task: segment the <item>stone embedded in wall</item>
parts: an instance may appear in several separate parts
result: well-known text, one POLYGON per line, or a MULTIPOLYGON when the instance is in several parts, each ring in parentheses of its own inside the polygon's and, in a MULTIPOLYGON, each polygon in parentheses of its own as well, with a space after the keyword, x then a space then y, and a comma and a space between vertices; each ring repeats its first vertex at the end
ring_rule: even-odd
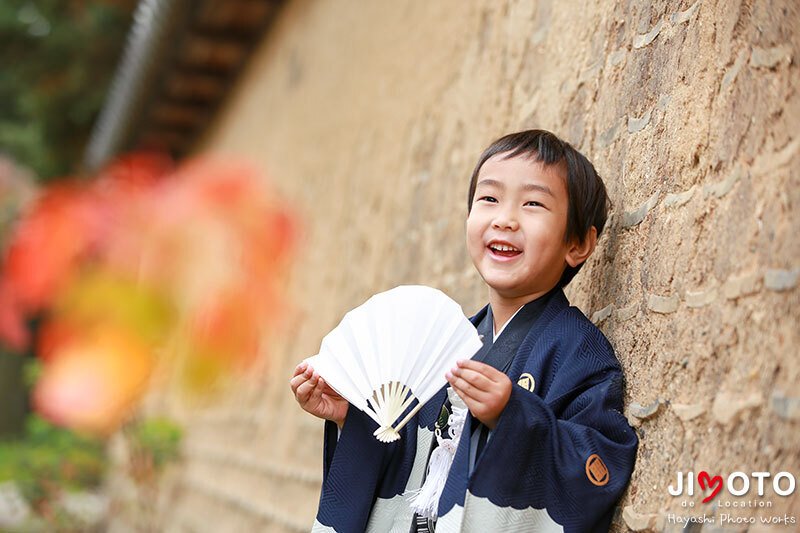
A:
POLYGON ((712 414, 717 422, 724 425, 729 423, 736 419, 739 414, 745 410, 754 408, 762 405, 763 399, 760 393, 754 392, 749 393, 733 392, 719 392, 715 398, 712 407, 712 414))
POLYGON ((784 62, 790 64, 792 60, 792 50, 791 46, 787 44, 769 48, 753 47, 750 62, 750 66, 757 68, 766 68, 770 69, 776 67, 779 63, 784 62))
POLYGON ((643 405, 637 402, 629 403, 628 410, 629 414, 641 420, 645 420, 654 416, 658 411, 662 402, 660 400, 656 400, 646 405, 643 405))
POLYGON ((639 307, 639 303, 635 303, 625 307, 617 310, 615 314, 617 320, 621 322, 627 321, 637 315, 639 307))
POLYGON ((611 304, 597 311, 592 315, 591 320, 593 323, 598 324, 608 318, 612 313, 614 306, 611 304))
POLYGON ((732 190, 733 186, 743 177, 745 173, 740 165, 736 165, 728 176, 720 182, 703 186, 704 196, 707 198, 711 196, 718 198, 722 197, 732 190))
POLYGON ((629 116, 627 128, 629 133, 636 133, 644 129, 649 123, 651 119, 652 115, 652 110, 649 110, 640 117, 633 117, 629 116))
POLYGON ((663 24, 663 20, 659 20, 659 22, 648 32, 644 34, 635 35, 633 39, 633 48, 638 49, 642 48, 652 43, 657 37, 661 31, 663 24))
POLYGON ((759 290, 762 278, 761 274, 755 273, 750 273, 731 277, 722 285, 722 294, 728 299, 734 299, 743 296, 753 294, 759 290))
POLYGON ((667 194, 664 200, 664 207, 679 207, 685 205, 692 198, 697 188, 695 184, 689 189, 680 193, 671 193, 667 194))
POLYGON ((624 507, 622 515, 624 521, 628 528, 633 531, 647 531, 653 527, 657 519, 658 515, 654 514, 646 514, 637 512, 631 505, 624 507))
POLYGON ((798 280, 800 277, 800 268, 790 270, 774 269, 767 270, 764 275, 764 286, 768 289, 775 291, 784 291, 792 289, 797 286, 798 280))
POLYGON ((678 307, 679 299, 677 295, 666 297, 653 294, 649 294, 647 297, 647 308, 654 312, 664 314, 672 313, 676 311, 678 307))
POLYGON ((642 205, 634 211, 624 212, 622 218, 622 227, 631 227, 637 225, 642 222, 648 213, 657 203, 659 194, 656 192, 642 205))
POLYGON ((616 50, 609 55, 609 62, 612 67, 618 67, 623 66, 626 59, 627 54, 627 50, 624 48, 616 50))
POLYGON ((717 288, 710 288, 710 289, 698 291, 692 291, 688 290, 685 292, 684 299, 687 307, 694 308, 698 308, 706 306, 712 303, 717 297, 717 288))
POLYGON ((735 80, 742 67, 746 64, 749 54, 749 49, 746 48, 739 52, 733 65, 728 69, 723 77, 721 84, 721 90, 729 87, 735 80))
POLYGON ((586 83, 598 77, 598 75, 602 70, 602 63, 597 62, 584 69, 580 74, 578 80, 579 84, 582 83, 586 83))
POLYGON ((670 18, 671 23, 675 25, 681 24, 690 20, 697 10, 701 1, 697 0, 694 4, 685 10, 673 14, 670 18))
POLYGON ((796 396, 788 396, 782 392, 777 391, 772 394, 770 406, 772 410, 781 418, 785 420, 800 420, 800 397, 796 396))
POLYGON ((799 137, 788 143, 782 148, 774 152, 767 152, 757 157, 752 166, 753 173, 757 176, 763 176, 768 175, 785 166, 788 166, 798 152, 800 152, 800 137, 799 137))
POLYGON ((702 404, 687 404, 671 403, 670 406, 673 411, 680 420, 687 422, 702 415, 706 411, 706 407, 702 404))
POLYGON ((604 131, 599 135, 598 140, 599 147, 603 148, 608 146, 615 140, 618 128, 619 128, 619 121, 604 131))

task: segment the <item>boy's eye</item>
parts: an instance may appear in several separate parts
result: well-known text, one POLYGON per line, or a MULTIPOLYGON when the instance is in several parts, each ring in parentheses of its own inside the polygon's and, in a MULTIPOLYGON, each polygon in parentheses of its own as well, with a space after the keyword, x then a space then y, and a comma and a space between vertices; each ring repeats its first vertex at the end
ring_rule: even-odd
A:
POLYGON ((486 201, 496 203, 497 201, 494 197, 488 196, 485 196, 478 198, 478 201, 486 201))

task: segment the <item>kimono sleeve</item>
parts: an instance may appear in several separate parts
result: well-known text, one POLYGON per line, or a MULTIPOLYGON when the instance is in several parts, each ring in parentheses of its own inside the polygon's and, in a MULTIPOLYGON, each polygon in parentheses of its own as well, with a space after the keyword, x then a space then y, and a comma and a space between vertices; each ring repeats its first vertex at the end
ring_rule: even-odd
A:
POLYGON ((488 443, 477 463, 470 484, 470 490, 477 495, 487 497, 497 504, 521 509, 527 507, 546 508, 551 517, 567 531, 600 531, 608 528, 614 505, 626 487, 633 469, 638 439, 622 414, 623 376, 612 351, 609 358, 602 353, 591 353, 598 347, 584 343, 578 349, 579 357, 568 358, 560 366, 557 377, 549 388, 551 392, 543 398, 521 386, 514 385, 508 402, 488 443))
POLYGON ((375 425, 367 415, 350 405, 341 433, 337 438, 337 427, 335 423, 326 420, 325 426, 323 465, 323 478, 317 522, 339 531, 363 531, 376 498, 379 483, 389 461, 393 448, 381 443, 372 436, 375 425))

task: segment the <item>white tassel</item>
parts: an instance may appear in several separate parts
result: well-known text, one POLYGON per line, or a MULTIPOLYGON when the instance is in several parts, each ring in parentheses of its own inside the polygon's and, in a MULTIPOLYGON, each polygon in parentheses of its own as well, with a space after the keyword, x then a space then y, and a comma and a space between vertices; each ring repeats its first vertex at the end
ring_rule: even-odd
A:
POLYGON ((448 387, 448 395, 452 408, 452 413, 448 419, 448 434, 450 438, 442 438, 439 429, 436 430, 436 437, 438 445, 431 454, 426 478, 424 483, 420 489, 409 493, 412 497, 409 502, 412 510, 420 516, 435 520, 437 516, 438 503, 444 488, 463 429, 466 419, 467 409, 463 401, 448 387))

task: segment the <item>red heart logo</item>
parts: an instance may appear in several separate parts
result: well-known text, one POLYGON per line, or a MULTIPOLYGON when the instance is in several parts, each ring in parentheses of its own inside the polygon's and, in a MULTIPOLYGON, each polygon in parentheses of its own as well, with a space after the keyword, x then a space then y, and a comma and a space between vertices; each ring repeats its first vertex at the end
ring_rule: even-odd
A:
POLYGON ((718 475, 712 477, 705 471, 701 471, 698 475, 698 482, 704 491, 708 488, 712 490, 711 494, 701 501, 706 504, 719 493, 722 488, 723 482, 722 477, 718 475), (715 488, 711 489, 713 485, 715 488))

